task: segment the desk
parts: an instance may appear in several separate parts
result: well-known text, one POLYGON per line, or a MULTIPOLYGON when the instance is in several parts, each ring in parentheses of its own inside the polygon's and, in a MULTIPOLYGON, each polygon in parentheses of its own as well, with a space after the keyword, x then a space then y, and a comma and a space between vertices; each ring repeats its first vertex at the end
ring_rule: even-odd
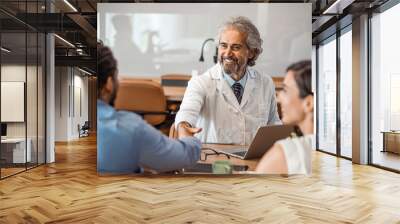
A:
POLYGON ((383 148, 382 152, 390 152, 400 154, 400 131, 383 131, 381 132, 383 135, 383 148))
MULTIPOLYGON (((168 101, 180 102, 184 99, 183 98, 186 88, 186 86, 180 86, 162 85, 164 92, 165 95, 168 101)), ((274 77, 273 80, 276 87, 276 91, 280 90, 282 87, 282 83, 281 85, 283 78, 279 77, 274 77)), ((157 82, 161 84, 161 78, 157 77, 137 77, 133 79, 136 79, 149 80, 157 82)), ((177 81, 177 80, 171 80, 173 81, 177 81)), ((182 81, 183 80, 179 80, 178 81, 182 81)), ((186 79, 185 82, 187 82, 186 79)), ((133 78, 128 78, 131 79, 133 78)))
MULTIPOLYGON (((219 155, 211 155, 207 156, 207 160, 203 161, 198 161, 201 163, 207 163, 211 164, 216 161, 219 160, 228 160, 233 164, 231 165, 245 165, 249 166, 248 172, 249 171, 254 171, 258 163, 258 161, 262 158, 248 160, 244 160, 237 158, 231 156, 229 160, 225 154, 221 154, 219 155)), ((202 146, 203 150, 205 148, 210 148, 216 150, 226 150, 233 149, 238 147, 238 145, 234 145, 214 144, 203 144, 202 146)))
POLYGON ((7 138, 5 139, 1 139, 1 154, 2 158, 7 162, 5 163, 21 163, 30 162, 31 160, 31 145, 32 143, 30 138, 26 138, 28 143, 25 151, 25 138, 7 138), (27 158, 27 161, 24 160, 27 158))
MULTIPOLYGON (((229 160, 232 165, 239 165, 243 166, 247 165, 249 167, 247 171, 251 171, 255 171, 256 168, 258 163, 261 158, 256 159, 244 160, 234 157, 230 156, 228 159, 227 155, 220 153, 219 155, 217 154, 208 155, 206 160, 202 161, 203 160, 200 160, 196 163, 212 164, 216 161, 221 160, 229 160)), ((204 158, 204 154, 206 151, 211 153, 212 152, 206 149, 212 149, 217 151, 220 150, 224 150, 228 151, 230 149, 237 149, 239 145, 217 144, 202 144, 202 147, 201 158, 204 158)), ((195 174, 195 175, 199 174, 203 175, 204 174, 209 175, 213 173, 210 173, 192 172, 188 171, 190 172, 184 172, 183 174, 195 174)), ((152 170, 148 168, 145 168, 145 173, 158 174, 157 171, 152 170)), ((174 171, 172 172, 167 172, 167 174, 178 174, 174 171)), ((238 174, 242 172, 237 172, 233 171, 233 174, 238 174)), ((249 172, 246 174, 251 173, 249 172)), ((181 172, 179 173, 182 174, 181 172)))
POLYGON ((186 89, 186 87, 167 86, 163 86, 164 93, 168 101, 172 101, 181 102, 183 99, 184 94, 186 89))

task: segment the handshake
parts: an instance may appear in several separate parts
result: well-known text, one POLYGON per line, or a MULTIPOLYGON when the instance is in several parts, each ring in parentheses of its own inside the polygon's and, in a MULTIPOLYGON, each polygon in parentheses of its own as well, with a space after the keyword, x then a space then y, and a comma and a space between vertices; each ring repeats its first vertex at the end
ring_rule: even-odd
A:
POLYGON ((191 137, 195 134, 200 132, 203 129, 201 128, 197 128, 193 127, 187 122, 180 122, 177 126, 177 136, 174 136, 180 138, 187 137, 191 137))

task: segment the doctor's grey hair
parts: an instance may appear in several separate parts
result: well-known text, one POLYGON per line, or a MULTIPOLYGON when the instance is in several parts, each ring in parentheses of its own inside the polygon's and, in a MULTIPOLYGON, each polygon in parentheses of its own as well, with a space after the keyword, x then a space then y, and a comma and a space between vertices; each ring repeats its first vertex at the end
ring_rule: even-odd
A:
POLYGON ((236 17, 231 17, 228 21, 224 22, 220 28, 219 29, 217 38, 218 42, 219 43, 222 32, 228 28, 232 28, 232 27, 236 29, 240 32, 245 33, 247 34, 247 38, 246 42, 247 46, 250 50, 254 52, 254 57, 249 59, 247 63, 250 66, 254 66, 256 61, 258 57, 262 52, 263 50, 262 46, 263 40, 262 40, 259 32, 255 25, 246 17, 240 16, 236 17))

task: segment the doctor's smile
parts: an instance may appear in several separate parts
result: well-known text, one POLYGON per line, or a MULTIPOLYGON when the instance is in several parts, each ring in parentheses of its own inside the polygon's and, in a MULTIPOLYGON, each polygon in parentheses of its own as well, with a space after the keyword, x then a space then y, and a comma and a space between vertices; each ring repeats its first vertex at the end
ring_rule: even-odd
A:
POLYGON ((223 65, 224 69, 226 73, 232 73, 234 71, 238 72, 240 66, 237 59, 233 57, 222 57, 221 61, 223 65))

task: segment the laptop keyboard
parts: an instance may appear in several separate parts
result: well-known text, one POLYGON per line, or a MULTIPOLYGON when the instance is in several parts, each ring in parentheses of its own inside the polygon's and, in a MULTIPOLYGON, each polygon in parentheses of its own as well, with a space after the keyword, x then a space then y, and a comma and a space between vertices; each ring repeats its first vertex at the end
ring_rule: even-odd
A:
POLYGON ((242 157, 244 157, 244 155, 248 152, 246 151, 239 151, 241 152, 237 152, 231 153, 242 157))

